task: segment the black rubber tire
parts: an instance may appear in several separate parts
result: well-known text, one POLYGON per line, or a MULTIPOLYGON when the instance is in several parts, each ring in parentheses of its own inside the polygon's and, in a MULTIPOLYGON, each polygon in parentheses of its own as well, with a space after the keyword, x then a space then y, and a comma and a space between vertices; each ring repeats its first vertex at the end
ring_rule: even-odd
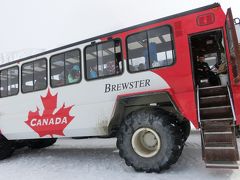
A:
POLYGON ((161 109, 157 108, 145 108, 140 110, 130 113, 126 118, 121 124, 117 137, 117 148, 118 146, 120 156, 125 159, 125 163, 129 166, 132 166, 136 171, 153 172, 159 172, 162 170, 169 169, 170 165, 174 164, 178 159, 181 154, 183 147, 182 135, 179 126, 173 123, 176 121, 175 116, 170 115, 169 113, 161 109), (134 150, 131 143, 134 132, 140 128, 149 128, 153 130, 157 133, 161 140, 161 147, 157 154, 152 157, 145 158, 137 154, 134 150))
POLYGON ((185 143, 188 138, 190 134, 191 130, 191 125, 189 121, 187 120, 185 120, 181 122, 180 125, 183 132, 183 139, 185 143))
POLYGON ((0 160, 2 160, 7 158, 11 156, 14 151, 14 145, 13 141, 8 140, 2 135, 0 135, 0 160))
POLYGON ((38 139, 30 140, 28 143, 28 147, 32 149, 38 149, 48 147, 54 144, 57 140, 58 139, 52 138, 50 139, 38 139))
POLYGON ((29 141, 25 140, 18 140, 14 141, 14 147, 15 149, 19 149, 24 147, 28 145, 27 142, 29 141))

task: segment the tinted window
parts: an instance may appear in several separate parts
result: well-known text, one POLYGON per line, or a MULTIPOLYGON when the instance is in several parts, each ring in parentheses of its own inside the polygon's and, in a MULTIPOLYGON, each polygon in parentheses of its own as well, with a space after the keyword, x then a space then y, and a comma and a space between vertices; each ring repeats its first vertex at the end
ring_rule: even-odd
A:
POLYGON ((105 77, 118 75, 122 73, 122 60, 121 45, 120 40, 112 40, 105 42, 97 44, 96 44, 86 47, 85 52, 85 63, 86 77, 88 80, 100 78, 105 77))
POLYGON ((45 89, 47 86, 47 64, 46 59, 42 59, 27 63, 26 63, 22 65, 22 85, 21 83, 22 88, 22 92, 27 93, 25 92, 30 92, 34 91, 41 90, 45 89))
POLYGON ((172 65, 174 61, 175 57, 173 45, 173 42, 171 30, 169 26, 164 26, 166 27, 161 27, 150 30, 132 35, 127 38, 128 65, 129 71, 131 72, 135 72, 142 71, 155 68, 172 65))
POLYGON ((12 67, 14 68, 5 69, 7 70, 2 70, 0 73, 0 86, 1 84, 0 91, 0 96, 3 97, 15 95, 18 93, 19 85, 19 80, 18 82, 19 76, 19 74, 18 67, 12 67))
POLYGON ((74 51, 70 51, 60 54, 56 55, 51 57, 50 63, 51 75, 51 86, 53 87, 57 87, 80 82, 81 76, 80 68, 81 70, 80 63, 80 54, 79 50, 72 50, 74 51))

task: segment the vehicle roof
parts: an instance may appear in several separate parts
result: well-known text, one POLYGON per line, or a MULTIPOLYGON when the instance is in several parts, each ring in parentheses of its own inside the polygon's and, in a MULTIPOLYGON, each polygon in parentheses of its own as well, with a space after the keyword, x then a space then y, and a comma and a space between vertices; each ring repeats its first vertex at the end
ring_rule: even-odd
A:
POLYGON ((16 63, 34 58, 41 56, 61 50, 85 43, 94 41, 98 39, 111 36, 115 34, 116 34, 130 30, 152 24, 159 22, 165 21, 171 19, 187 15, 198 12, 206 10, 217 7, 221 6, 220 5, 219 3, 213 3, 213 4, 205 6, 191 10, 176 14, 168 16, 150 21, 136 25, 125 28, 111 32, 97 36, 83 40, 79 41, 63 46, 49 50, 33 55, 23 58, 19 59, 0 65, 0 68, 6 66, 16 63))

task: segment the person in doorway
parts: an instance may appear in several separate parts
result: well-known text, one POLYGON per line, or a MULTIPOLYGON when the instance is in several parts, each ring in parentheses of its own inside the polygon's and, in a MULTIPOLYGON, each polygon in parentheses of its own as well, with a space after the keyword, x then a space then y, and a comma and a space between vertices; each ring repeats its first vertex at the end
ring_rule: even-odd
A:
POLYGON ((214 68, 214 72, 216 72, 218 74, 227 74, 227 62, 226 55, 223 53, 221 53, 221 57, 220 61, 219 61, 213 66, 212 71, 214 68))
POLYGON ((210 84, 211 85, 219 85, 219 80, 218 76, 213 73, 215 72, 212 72, 210 67, 209 67, 208 63, 205 62, 205 58, 204 55, 200 55, 197 60, 195 69, 197 73, 196 72, 197 76, 197 80, 198 84, 200 84, 200 80, 206 78, 210 84))

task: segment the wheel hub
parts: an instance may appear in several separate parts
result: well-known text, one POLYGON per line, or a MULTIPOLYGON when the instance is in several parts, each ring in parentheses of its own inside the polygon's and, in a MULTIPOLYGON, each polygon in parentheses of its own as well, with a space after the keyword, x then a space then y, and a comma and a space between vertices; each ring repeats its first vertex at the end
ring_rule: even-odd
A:
POLYGON ((135 152, 139 155, 143 157, 149 158, 154 156, 159 152, 161 143, 159 135, 152 129, 148 128, 141 128, 134 132, 134 133, 132 137, 132 146, 135 152))

